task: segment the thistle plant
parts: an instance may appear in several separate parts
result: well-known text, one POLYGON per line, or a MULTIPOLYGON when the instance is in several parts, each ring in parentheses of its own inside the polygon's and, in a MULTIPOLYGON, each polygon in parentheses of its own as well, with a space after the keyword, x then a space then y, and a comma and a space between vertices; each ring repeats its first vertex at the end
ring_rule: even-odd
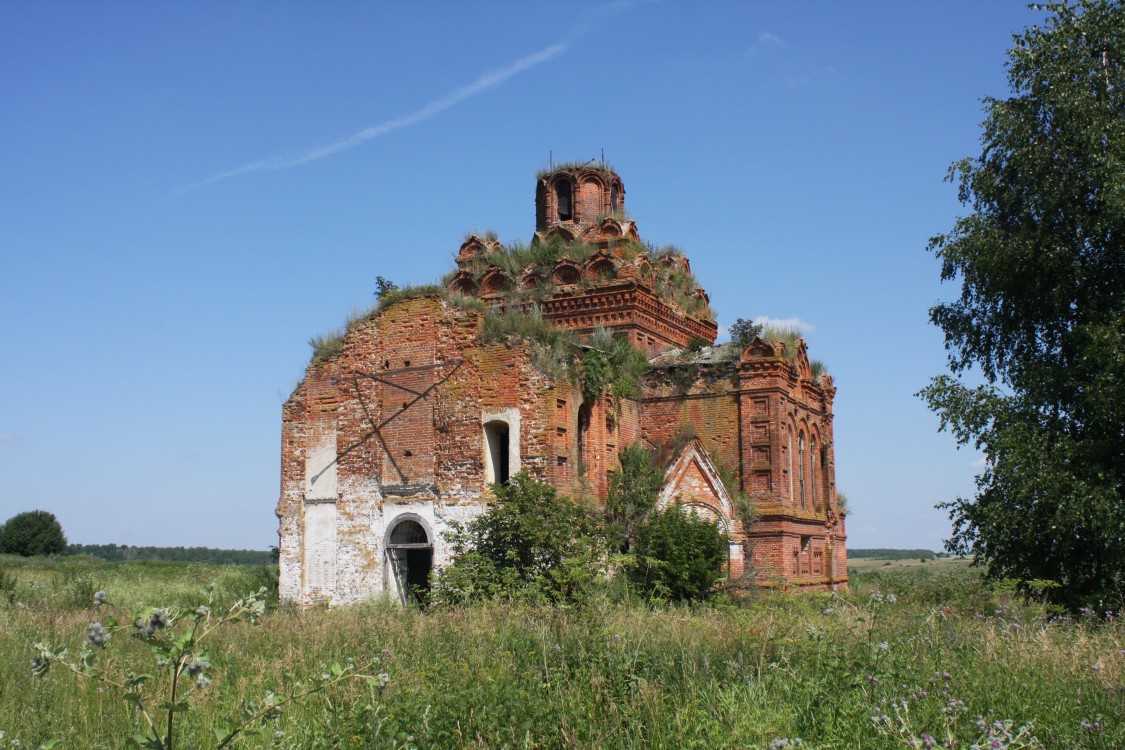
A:
MULTIPOLYGON (((125 625, 108 613, 87 627, 85 640, 75 656, 69 650, 42 642, 34 644, 37 654, 31 662, 33 675, 44 679, 55 664, 86 680, 97 682, 108 693, 114 693, 135 711, 137 731, 126 739, 127 746, 149 750, 174 750, 177 742, 177 717, 190 712, 199 695, 211 685, 214 669, 205 643, 214 631, 241 621, 256 625, 265 612, 267 590, 263 589, 236 602, 223 614, 213 614, 210 602, 188 613, 168 608, 147 608, 134 613, 125 625), (104 655, 118 634, 141 640, 153 654, 155 670, 142 674, 122 667, 120 663, 104 655)), ((212 729, 215 749, 230 747, 240 737, 263 734, 288 705, 348 680, 361 680, 380 690, 390 681, 387 674, 367 674, 367 666, 349 662, 343 666, 335 662, 295 692, 281 697, 269 691, 261 701, 242 700, 237 714, 212 729)), ((96 609, 113 609, 105 590, 96 592, 93 603, 96 609)))

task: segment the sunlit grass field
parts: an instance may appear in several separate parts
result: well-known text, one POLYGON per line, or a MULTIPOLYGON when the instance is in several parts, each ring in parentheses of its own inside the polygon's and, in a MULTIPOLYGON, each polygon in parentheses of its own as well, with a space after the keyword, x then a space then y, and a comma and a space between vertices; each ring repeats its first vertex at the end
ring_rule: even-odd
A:
MULTIPOLYGON (((326 672, 332 662, 360 661, 391 677, 384 689, 357 680, 343 683, 294 705, 236 747, 337 748, 837 748, 970 747, 992 734, 1000 747, 1125 748, 1125 626, 1103 614, 1067 617, 981 584, 966 563, 945 561, 909 566, 857 566, 847 594, 769 592, 695 608, 657 607, 603 599, 578 608, 534 608, 506 605, 420 612, 377 603, 332 610, 301 611, 273 604, 257 626, 240 622, 215 631, 209 649, 215 681, 187 698, 193 709, 177 716, 178 748, 215 747, 212 729, 237 712, 241 701, 294 692, 326 672)), ((45 641, 78 652, 89 624, 108 615, 93 606, 93 593, 103 589, 124 623, 142 606, 163 606, 188 612, 210 598, 215 612, 273 580, 269 568, 144 562, 110 563, 71 558, 32 561, 0 556, 0 747, 34 748, 53 738, 67 748, 122 748, 139 720, 117 691, 53 667, 42 679, 32 676, 33 643, 45 641)), ((144 643, 116 630, 100 658, 117 671, 155 672, 154 658, 144 643)))

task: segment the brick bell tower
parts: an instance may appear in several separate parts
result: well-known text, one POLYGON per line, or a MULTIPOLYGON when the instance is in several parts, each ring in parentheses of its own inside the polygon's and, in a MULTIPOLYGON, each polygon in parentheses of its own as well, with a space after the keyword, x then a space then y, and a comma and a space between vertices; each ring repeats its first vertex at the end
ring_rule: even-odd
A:
POLYGON ((688 259, 680 253, 652 252, 641 240, 635 222, 625 214, 625 191, 621 178, 603 163, 593 162, 584 165, 563 165, 538 175, 536 186, 536 230, 531 244, 544 243, 560 249, 556 260, 547 268, 532 264, 515 273, 500 266, 497 257, 507 251, 495 236, 470 236, 462 245, 457 256, 458 271, 447 281, 450 290, 476 297, 495 307, 531 306, 530 298, 541 308, 543 316, 559 327, 587 335, 600 326, 624 333, 635 345, 653 355, 697 341, 713 344, 718 328, 710 313, 706 292, 693 280, 688 259))
POLYGON ((600 165, 583 167, 561 168, 553 171, 538 179, 536 193, 536 234, 545 235, 557 228, 563 229, 574 238, 581 237, 593 229, 600 219, 612 215, 623 216, 625 192, 622 181, 617 174, 600 165))

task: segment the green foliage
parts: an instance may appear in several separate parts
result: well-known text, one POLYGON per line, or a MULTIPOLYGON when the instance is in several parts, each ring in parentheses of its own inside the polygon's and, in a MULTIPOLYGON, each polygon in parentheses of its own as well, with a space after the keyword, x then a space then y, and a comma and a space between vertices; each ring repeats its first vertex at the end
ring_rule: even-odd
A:
MULTIPOLYGON (((31 662, 33 676, 44 679, 53 668, 63 668, 99 686, 99 692, 115 694, 137 716, 136 731, 120 738, 127 746, 145 750, 173 750, 183 739, 180 717, 193 709, 214 681, 213 658, 202 642, 221 628, 244 620, 255 625, 266 610, 265 589, 239 600, 224 613, 213 614, 210 605, 199 605, 190 615, 162 607, 147 607, 126 617, 127 622, 121 623, 108 610, 115 610, 105 590, 95 592, 88 601, 102 616, 86 628, 86 638, 77 654, 42 641, 34 645, 37 655, 31 662), (145 674, 123 669, 117 662, 102 655, 111 644, 129 636, 141 641, 149 648, 155 668, 145 674)), ((389 679, 386 674, 367 675, 354 662, 345 667, 333 662, 326 674, 301 689, 283 697, 268 691, 262 701, 241 700, 238 713, 212 727, 209 745, 219 750, 244 737, 273 735, 274 724, 286 706, 343 682, 359 679, 382 688, 389 679)), ((59 740, 49 740, 44 746, 53 747, 59 740)))
POLYGON ((311 362, 314 366, 337 356, 342 352, 345 332, 342 328, 328 333, 311 337, 307 342, 314 352, 311 362))
MULTIPOLYGON (((774 739, 803 737, 802 750, 925 748, 924 732, 953 748, 990 747, 980 740, 996 722, 1012 722, 1012 735, 1028 723, 1046 747, 1092 750, 1125 746, 1119 687, 1125 677, 1125 638, 1120 623, 1087 615, 1052 618, 1039 601, 1025 601, 1008 588, 985 583, 965 562, 944 560, 913 567, 854 572, 849 590, 785 595, 770 591, 693 607, 595 601, 583 607, 500 604, 410 610, 377 602, 327 609, 268 608, 257 626, 232 622, 203 639, 216 678, 176 720, 176 745, 204 748, 217 744, 212 731, 240 715, 243 706, 265 708, 268 690, 280 698, 312 687, 337 665, 379 660, 368 673, 386 672, 392 679, 385 690, 354 678, 288 704, 260 736, 239 735, 237 746, 249 750, 327 750, 331 748, 655 748, 769 748, 774 739), (871 718, 895 710, 909 700, 909 736, 871 718)), ((54 737, 66 748, 120 748, 143 720, 113 687, 90 683, 55 664, 43 679, 32 679, 29 665, 35 641, 77 647, 91 621, 105 614, 57 600, 24 599, 26 607, 0 608, 0 747, 34 748, 54 737)), ((22 593, 53 575, 110 577, 104 587, 128 609, 163 600, 161 591, 203 592, 219 569, 194 563, 107 563, 67 558, 4 558, 22 593)), ((153 675, 144 685, 152 691, 163 677, 145 640, 115 634, 98 655, 99 668, 153 675)), ((199 601, 188 598, 181 607, 190 613, 199 601)))
POLYGON ((862 558, 886 560, 905 560, 917 558, 929 560, 936 559, 936 555, 933 551, 924 549, 896 549, 878 548, 864 549, 848 549, 848 558, 862 558))
POLYGON ((63 554, 66 550, 67 544, 62 528, 54 514, 46 511, 36 510, 20 513, 8 519, 0 529, 0 554, 11 554, 23 556, 29 556, 63 554))
POLYGON ((578 161, 574 160, 558 162, 551 167, 542 169, 537 171, 537 179, 544 179, 556 173, 563 171, 593 170, 605 173, 612 173, 615 171, 612 165, 608 162, 603 160, 592 159, 587 161, 578 161))
POLYGON ((754 339, 762 334, 763 326, 742 318, 738 318, 729 328, 730 337, 732 342, 741 349, 749 345, 754 339))
POLYGON ((663 510, 653 510, 636 528, 634 550, 636 562, 630 573, 632 580, 642 594, 650 598, 668 601, 702 601, 713 595, 715 586, 722 577, 723 566, 727 558, 727 539, 717 526, 676 505, 671 505, 663 510))
POLYGON ((632 344, 627 335, 599 327, 591 334, 590 346, 582 356, 582 382, 584 395, 589 401, 606 391, 619 398, 636 398, 639 394, 642 379, 649 366, 648 355, 632 344))
POLYGON ((457 527, 447 537, 453 550, 453 563, 437 572, 431 594, 433 602, 454 604, 495 598, 536 602, 556 602, 577 601, 587 597, 595 581, 604 575, 604 546, 593 515, 570 499, 558 496, 554 487, 534 481, 525 471, 510 478, 506 485, 493 485, 497 503, 464 526, 457 527))
POLYGON ((1060 582, 1059 597, 1073 605, 1119 602, 1125 587, 1125 325, 1125 81, 1125 6, 1114 0, 1088 0, 1075 5, 1047 4, 1048 23, 1023 31, 1008 54, 1009 99, 986 99, 981 156, 956 163, 949 172, 971 214, 957 220, 951 232, 933 238, 929 245, 941 262, 942 281, 961 280, 960 298, 931 308, 930 319, 943 330, 952 375, 936 377, 920 394, 961 444, 973 444, 987 456, 987 466, 977 480, 976 495, 946 503, 955 529, 948 550, 973 554, 994 579, 1051 579, 1060 582), (984 385, 968 386, 958 377, 969 370, 984 375, 984 385))
POLYGON ((743 492, 736 467, 728 464, 717 455, 713 455, 712 461, 727 493, 730 497, 736 514, 745 528, 749 529, 757 519, 757 506, 753 499, 743 492))
POLYGON ((402 300, 430 297, 447 298, 448 290, 444 287, 436 284, 408 285, 400 288, 392 284, 391 287, 379 294, 377 306, 369 313, 357 319, 365 319, 384 310, 391 305, 402 300))
POLYGON ((657 465, 655 454, 638 441, 620 450, 618 456, 620 468, 610 472, 607 505, 607 519, 622 543, 623 549, 628 549, 633 543, 637 523, 654 508, 663 482, 663 469, 657 465))
POLYGON ((157 560, 195 562, 203 562, 221 565, 266 565, 277 562, 271 551, 249 550, 235 550, 200 547, 162 547, 108 544, 96 545, 70 544, 67 549, 67 555, 87 555, 108 561, 145 560, 157 560))
POLYGON ((391 281, 380 275, 376 277, 376 289, 375 296, 380 299, 392 292, 398 290, 398 286, 395 282, 391 281))
POLYGON ((823 383, 823 377, 827 372, 826 367, 822 361, 817 359, 812 359, 810 362, 810 370, 812 375, 813 381, 819 385, 823 383))
POLYGON ((799 342, 802 338, 799 330, 791 327, 781 327, 769 326, 764 329, 761 334, 762 338, 774 342, 782 342, 785 346, 784 355, 787 359, 791 360, 795 358, 799 342))

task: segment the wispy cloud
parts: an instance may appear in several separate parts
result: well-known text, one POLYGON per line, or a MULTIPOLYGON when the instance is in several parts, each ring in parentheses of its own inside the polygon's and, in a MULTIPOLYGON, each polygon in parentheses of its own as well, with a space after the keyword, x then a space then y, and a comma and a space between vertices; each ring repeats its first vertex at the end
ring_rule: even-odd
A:
POLYGON ((771 32, 760 32, 756 43, 751 45, 747 49, 747 54, 750 55, 761 49, 770 48, 783 48, 789 46, 780 37, 771 32))
POLYGON ((816 327, 812 324, 804 321, 798 317, 779 319, 766 316, 760 316, 754 319, 754 323, 764 327, 785 328, 790 328, 805 333, 812 332, 816 327))
POLYGON ((278 156, 247 163, 192 184, 178 192, 182 194, 219 181, 250 173, 286 169, 303 165, 340 153, 397 130, 418 124, 466 100, 495 88, 517 75, 550 60, 567 51, 576 40, 590 31, 603 17, 656 1, 652 0, 614 0, 606 4, 592 9, 581 16, 573 28, 560 40, 538 51, 518 59, 507 66, 483 74, 473 81, 432 101, 414 112, 385 121, 330 143, 293 154, 278 156))
POLYGON ((418 110, 364 129, 342 139, 292 155, 271 157, 263 160, 247 163, 235 168, 219 173, 185 188, 182 192, 187 192, 225 179, 250 173, 291 168, 326 158, 397 130, 418 124, 470 98, 496 88, 511 78, 551 59, 566 51, 570 45, 570 40, 563 40, 517 60, 505 67, 485 73, 470 83, 432 101, 418 110))

